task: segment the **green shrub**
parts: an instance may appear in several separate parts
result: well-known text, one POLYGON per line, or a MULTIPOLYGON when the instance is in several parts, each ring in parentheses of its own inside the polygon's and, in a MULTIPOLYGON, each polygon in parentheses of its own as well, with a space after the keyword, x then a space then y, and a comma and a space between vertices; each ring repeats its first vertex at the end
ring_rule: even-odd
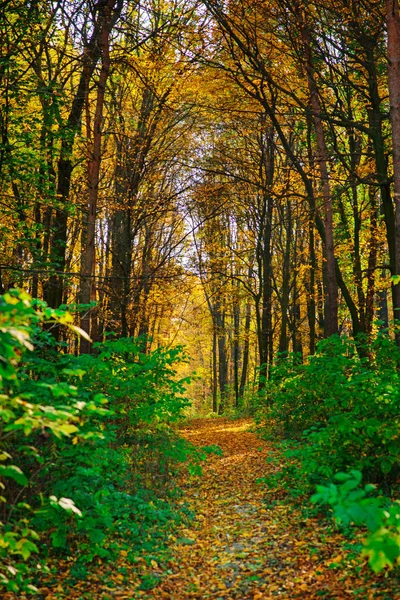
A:
POLYGON ((379 483, 388 488, 397 479, 399 472, 400 444, 399 428, 400 422, 400 386, 398 366, 400 362, 400 353, 395 343, 382 335, 367 349, 368 358, 360 358, 355 342, 334 336, 319 344, 317 353, 304 364, 296 364, 293 360, 281 361, 274 369, 267 385, 264 404, 261 408, 261 416, 267 432, 272 433, 277 426, 290 442, 286 455, 299 462, 308 481, 315 482, 331 478, 334 473, 352 468, 361 471, 368 481, 379 483))
POLYGON ((94 354, 77 357, 59 350, 44 323, 67 326, 79 334, 70 315, 62 310, 54 311, 41 302, 33 301, 23 292, 13 291, 0 298, 0 484, 2 488, 0 538, 0 587, 12 591, 33 591, 38 570, 45 570, 45 560, 50 552, 73 553, 81 566, 74 569, 77 573, 86 571, 83 565, 98 557, 105 559, 115 557, 122 546, 134 553, 144 546, 148 549, 156 546, 171 523, 183 517, 171 505, 170 498, 177 492, 171 483, 177 462, 190 460, 192 472, 197 472, 206 452, 198 451, 178 437, 170 426, 180 418, 189 401, 184 396, 185 380, 175 380, 174 363, 186 359, 181 348, 158 350, 144 355, 142 341, 133 339, 111 340, 96 346, 94 354))
MULTIPOLYGON (((32 491, 44 466, 45 460, 41 447, 48 438, 59 440, 67 438, 79 431, 79 424, 83 419, 83 411, 94 409, 77 398, 76 387, 61 383, 55 383, 49 386, 38 380, 30 373, 21 377, 23 361, 26 354, 33 351, 32 334, 39 324, 47 322, 66 325, 77 331, 67 313, 50 309, 42 303, 33 304, 29 296, 23 292, 12 290, 0 298, 0 485, 2 492, 0 499, 0 585, 11 591, 25 590, 33 591, 32 574, 39 559, 29 562, 31 555, 39 552, 37 532, 32 528, 32 516, 34 512, 32 491), (29 378, 29 390, 23 383, 29 378)), ((65 499, 67 503, 58 505, 71 512, 75 511, 72 500, 65 499)))
POLYGON ((331 483, 327 486, 317 486, 317 493, 311 498, 314 503, 331 505, 333 516, 338 524, 364 526, 369 530, 369 534, 364 544, 363 555, 367 557, 371 568, 378 573, 386 567, 391 568, 400 563, 400 502, 390 502, 387 498, 372 496, 371 493, 375 491, 375 486, 371 484, 361 487, 362 473, 354 469, 349 473, 339 473, 333 478, 340 483, 331 483))

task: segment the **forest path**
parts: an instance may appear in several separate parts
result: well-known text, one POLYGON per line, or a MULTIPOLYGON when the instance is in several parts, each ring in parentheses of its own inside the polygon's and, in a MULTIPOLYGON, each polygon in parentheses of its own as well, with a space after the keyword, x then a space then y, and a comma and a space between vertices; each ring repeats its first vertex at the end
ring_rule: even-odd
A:
POLYGON ((223 457, 211 455, 204 466, 202 477, 181 483, 187 503, 197 515, 192 524, 178 533, 171 541, 172 560, 163 568, 162 582, 153 590, 140 593, 143 598, 180 600, 184 598, 238 600, 264 600, 275 598, 305 598, 394 598, 399 596, 380 594, 381 581, 375 586, 365 588, 364 576, 360 581, 353 568, 337 569, 335 563, 341 562, 340 550, 341 536, 332 532, 327 523, 321 525, 316 518, 306 518, 275 495, 272 501, 266 487, 256 482, 258 478, 264 477, 276 467, 266 462, 272 450, 251 431, 252 421, 243 419, 234 421, 225 419, 199 420, 190 423, 180 434, 197 446, 217 444, 223 449, 223 457))

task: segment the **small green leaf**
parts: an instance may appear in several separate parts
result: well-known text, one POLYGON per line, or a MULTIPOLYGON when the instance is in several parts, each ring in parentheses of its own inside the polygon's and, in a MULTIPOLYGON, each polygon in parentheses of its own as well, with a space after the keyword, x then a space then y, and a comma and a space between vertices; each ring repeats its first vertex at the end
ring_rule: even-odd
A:
POLYGON ((19 484, 24 486, 28 485, 28 480, 20 468, 15 465, 0 465, 0 476, 5 477, 9 477, 15 480, 19 484))
POLYGON ((382 460, 380 465, 381 467, 381 469, 384 474, 388 474, 391 470, 393 465, 392 466, 392 462, 388 459, 386 458, 382 460))
POLYGON ((400 275, 393 275, 391 278, 393 286, 394 285, 396 285, 400 283, 400 275))

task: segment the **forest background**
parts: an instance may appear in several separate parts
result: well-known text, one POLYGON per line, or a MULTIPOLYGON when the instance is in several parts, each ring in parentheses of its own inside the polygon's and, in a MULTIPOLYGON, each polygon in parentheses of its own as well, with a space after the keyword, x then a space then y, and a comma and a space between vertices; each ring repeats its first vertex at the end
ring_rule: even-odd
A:
MULTIPOLYGON (((389 492, 397 480, 399 456, 397 371, 400 336, 395 317, 400 305, 400 28, 398 4, 395 0, 303 3, 283 0, 234 2, 175 0, 36 1, 6 0, 0 3, 0 237, 0 291, 2 299, 3 364, 5 476, 24 486, 28 483, 20 464, 27 457, 22 435, 34 435, 47 459, 46 427, 63 443, 79 430, 77 411, 92 410, 102 432, 103 400, 114 398, 113 435, 138 435, 139 423, 168 425, 184 411, 183 380, 196 373, 187 386, 196 413, 254 411, 296 439, 315 425, 310 438, 320 449, 320 464, 306 467, 326 478, 343 468, 355 467, 389 492), (33 399, 51 371, 45 398, 53 410, 39 417, 33 399), (75 390, 89 377, 92 383, 77 395, 104 394, 78 407, 75 390), (326 458, 342 436, 348 447, 336 460, 326 458), (13 471, 9 466, 10 439, 20 458, 13 471), (129 369, 136 388, 122 389, 129 369), (119 377, 117 398, 107 377, 119 377), (181 383, 172 377, 171 364, 181 356, 175 370, 181 383), (75 404, 65 408, 66 397, 75 398, 75 404), (175 346, 185 346, 189 360, 175 346), (141 398, 132 407, 127 398, 141 398)), ((5 521, 10 521, 22 494, 16 489, 5 500, 5 521)), ((21 545, 14 550, 26 559, 36 548, 21 545)), ((38 488, 48 486, 48 473, 38 488)), ((102 543, 101 533, 91 541, 102 543)))

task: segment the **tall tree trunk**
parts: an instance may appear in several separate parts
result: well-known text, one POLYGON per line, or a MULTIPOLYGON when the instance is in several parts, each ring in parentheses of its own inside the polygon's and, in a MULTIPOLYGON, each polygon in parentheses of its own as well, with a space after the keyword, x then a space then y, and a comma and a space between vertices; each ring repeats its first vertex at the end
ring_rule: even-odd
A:
POLYGON ((310 36, 307 25, 299 11, 301 26, 301 34, 304 48, 305 66, 311 106, 317 145, 317 155, 316 159, 319 166, 321 180, 324 210, 326 266, 327 283, 326 288, 326 300, 324 320, 324 331, 325 337, 338 333, 338 285, 336 277, 336 263, 334 247, 333 226, 333 214, 330 181, 328 167, 328 156, 323 125, 321 117, 321 108, 315 76, 310 36))
MULTIPOLYGON (((394 184, 395 221, 394 252, 394 272, 391 274, 400 277, 400 25, 399 4, 398 0, 386 0, 387 39, 388 59, 388 75, 390 110, 390 120, 392 128, 392 137, 394 184)), ((400 283, 393 282, 393 307, 395 319, 400 319, 400 283)), ((397 344, 400 346, 400 331, 396 335, 397 344)))
MULTIPOLYGON (((171 90, 169 89, 158 100, 153 90, 149 86, 143 89, 137 126, 133 136, 126 134, 116 139, 117 162, 116 167, 115 184, 118 207, 113 214, 112 221, 113 234, 112 239, 112 277, 110 281, 110 287, 112 322, 113 331, 125 337, 132 331, 138 334, 136 330, 139 325, 142 286, 142 282, 131 284, 132 253, 132 243, 140 225, 146 218, 146 206, 135 214, 133 208, 144 172, 145 162, 155 134, 156 128, 162 114, 162 109, 171 90), (128 323, 128 307, 132 307, 131 316, 128 323)), ((118 115, 119 119, 123 122, 123 115, 118 115)), ((120 106, 117 111, 122 111, 120 106)))
POLYGON ((216 324, 213 318, 213 332, 212 355, 212 409, 215 414, 218 410, 217 395, 218 395, 217 382, 218 377, 217 374, 217 337, 216 324))
POLYGON ((261 312, 259 338, 260 370, 259 390, 263 389, 268 376, 270 361, 270 351, 272 335, 272 256, 271 247, 272 225, 272 216, 273 208, 271 198, 266 199, 267 205, 263 234, 262 249, 263 247, 262 268, 261 299, 261 312))
POLYGON ((309 254, 309 275, 307 283, 308 284, 307 295, 307 312, 309 328, 309 352, 312 356, 315 352, 316 346, 316 288, 315 281, 317 262, 315 248, 314 221, 311 215, 309 222, 308 240, 309 254))
POLYGON ((250 338, 251 312, 251 303, 247 301, 246 308, 245 316, 244 333, 244 340, 243 355, 241 377, 240 381, 239 394, 239 398, 243 399, 247 379, 249 360, 250 338))
POLYGON ((111 256, 110 296, 111 330, 123 337, 128 337, 128 308, 130 300, 131 288, 130 276, 132 259, 131 254, 132 237, 131 220, 131 209, 123 206, 127 193, 125 165, 121 164, 123 160, 121 144, 117 142, 117 163, 115 171, 115 189, 118 208, 110 219, 111 235, 111 256))
POLYGON ((372 330, 372 325, 374 318, 374 307, 375 285, 375 275, 377 263, 378 239, 378 213, 375 196, 375 189, 371 185, 369 190, 370 202, 370 214, 369 241, 369 251, 368 260, 367 281, 366 304, 366 332, 369 337, 372 330))
MULTIPOLYGON (((365 53, 365 59, 364 63, 368 74, 368 89, 370 104, 370 108, 368 111, 369 131, 374 153, 376 173, 376 177, 380 190, 382 208, 386 230, 386 236, 388 248, 391 273, 394 274, 396 267, 396 245, 395 214, 390 189, 390 180, 388 172, 388 163, 385 151, 385 136, 383 130, 383 115, 381 109, 381 105, 382 101, 379 94, 379 86, 377 70, 374 53, 376 46, 375 41, 366 35, 359 35, 358 40, 365 53)), ((393 307, 398 302, 396 286, 392 286, 392 297, 393 307)), ((387 0, 386 10, 391 12, 389 6, 390 2, 387 0)))
POLYGON ((223 414, 226 407, 227 394, 228 390, 228 369, 227 350, 225 324, 225 311, 218 301, 214 306, 214 313, 217 330, 218 367, 218 379, 220 398, 218 409, 218 414, 223 414))
POLYGON ((56 308, 62 303, 67 239, 68 203, 70 193, 71 179, 73 168, 73 150, 75 138, 79 130, 85 100, 89 83, 101 53, 100 46, 105 15, 111 10, 111 21, 108 25, 112 28, 118 17, 122 8, 122 0, 107 0, 107 2, 99 2, 93 7, 97 15, 92 34, 83 52, 83 66, 75 95, 73 99, 70 112, 63 132, 59 158, 57 168, 57 197, 59 205, 55 212, 51 242, 50 253, 51 263, 55 271, 50 277, 45 287, 45 299, 50 306, 56 308))
POLYGON ((282 219, 282 228, 285 232, 285 243, 283 260, 282 273, 281 307, 281 329, 278 350, 280 353, 284 353, 288 351, 288 337, 287 333, 289 300, 290 292, 290 257, 292 228, 292 218, 290 201, 288 199, 286 206, 286 224, 283 214, 282 219))
MULTIPOLYGON (((80 299, 82 304, 89 304, 93 295, 95 268, 95 240, 96 218, 99 188, 99 182, 101 162, 101 148, 103 113, 106 85, 110 68, 110 35, 113 23, 113 11, 116 0, 107 0, 102 17, 101 32, 98 41, 100 47, 101 63, 101 69, 97 89, 97 96, 93 127, 93 147, 88 166, 88 195, 87 218, 86 243, 82 256, 81 277, 81 290, 80 299)), ((90 336, 91 314, 88 309, 81 319, 81 328, 90 336)), ((90 341, 82 336, 80 347, 80 353, 90 353, 90 341)))
MULTIPOLYGON (((140 278, 142 283, 141 286, 142 293, 140 299, 140 318, 139 323, 138 336, 148 337, 149 331, 148 302, 149 295, 153 284, 153 276, 151 264, 152 258, 152 251, 154 242, 152 228, 147 224, 145 224, 144 244, 142 249, 141 272, 140 278)), ((144 347, 147 348, 147 341, 145 338, 144 343, 144 347)))
POLYGON ((240 308, 239 299, 236 293, 233 303, 233 361, 233 372, 234 386, 235 402, 235 406, 238 407, 240 399, 239 378, 239 371, 240 349, 239 339, 240 331, 240 308))

